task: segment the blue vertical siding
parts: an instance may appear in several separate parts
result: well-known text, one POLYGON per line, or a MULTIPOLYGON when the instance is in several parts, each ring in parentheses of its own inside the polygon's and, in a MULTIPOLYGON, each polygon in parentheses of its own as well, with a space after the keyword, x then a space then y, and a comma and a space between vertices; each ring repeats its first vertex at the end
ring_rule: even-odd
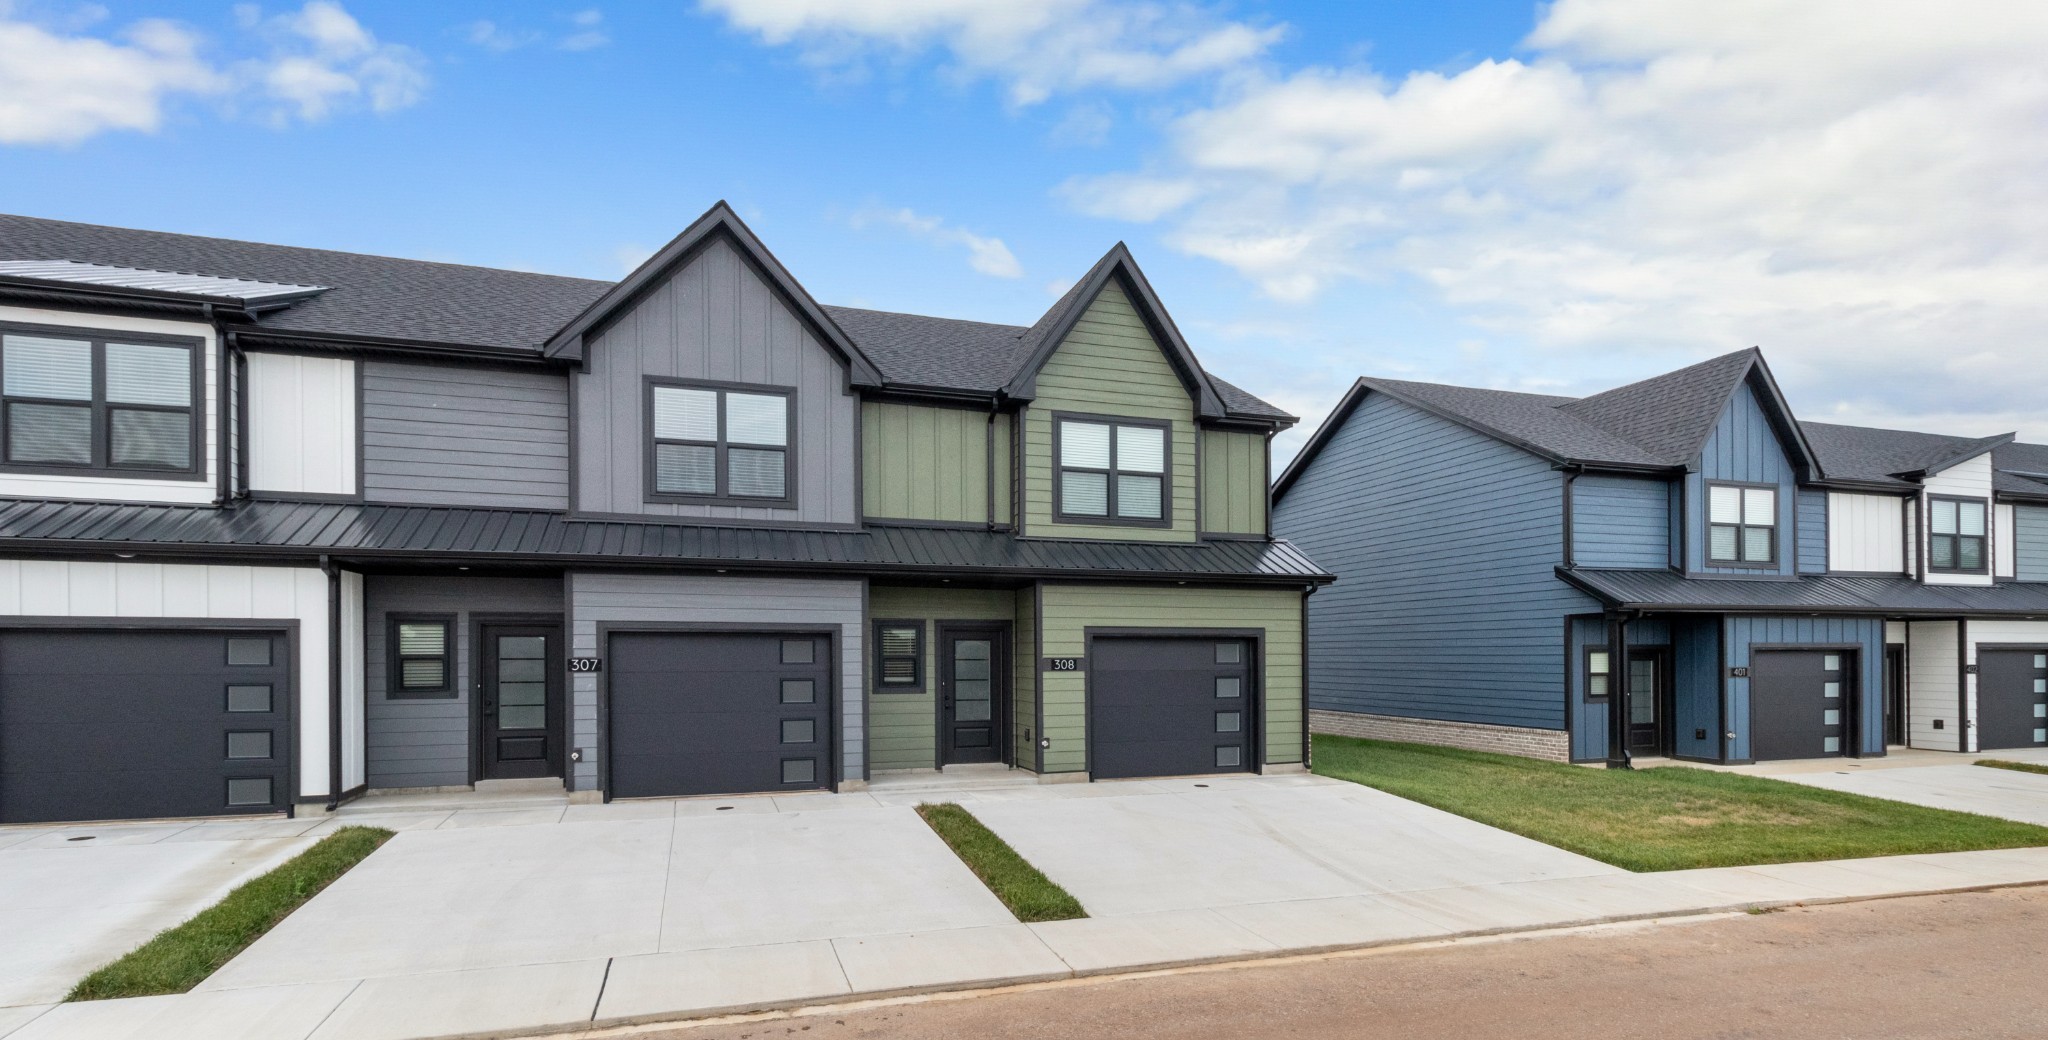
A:
POLYGON ((2021 505, 2014 505, 2014 520, 2016 579, 2023 581, 2048 581, 2048 507, 2021 505))
POLYGON ((1588 474, 1573 483, 1573 517, 1574 563, 1581 567, 1604 568, 1658 569, 1667 566, 1669 555, 1669 494, 1667 481, 1588 474))
POLYGON ((1543 460, 1453 422, 1369 392, 1273 509, 1273 527, 1341 580, 1309 598, 1309 704, 1319 709, 1563 730, 1566 724, 1561 636, 1565 614, 1599 610, 1595 601, 1557 579, 1553 570, 1562 560, 1562 476, 1543 460))
POLYGON ((1722 733, 1720 715, 1722 664, 1720 636, 1721 626, 1719 617, 1681 618, 1672 622, 1674 704, 1673 708, 1674 750, 1679 757, 1713 760, 1721 760, 1722 733))
POLYGON ((1800 488, 1797 494, 1797 565, 1799 574, 1825 574, 1828 569, 1828 500, 1826 491, 1815 488, 1800 488))
MULTIPOLYGON (((1749 667, 1752 646, 1770 644, 1803 645, 1855 644, 1859 649, 1858 719, 1861 732, 1857 748, 1884 748, 1882 687, 1884 624, 1881 618, 1730 617, 1723 622, 1727 666, 1749 667)), ((1749 678, 1728 678, 1729 730, 1737 735, 1731 740, 1730 758, 1737 760, 1750 759, 1749 678)))
POLYGON ((1686 477, 1686 564, 1688 572, 1739 575, 1794 575, 1798 543, 1795 471, 1751 386, 1746 383, 1734 392, 1703 447, 1699 469, 1686 477), (1778 504, 1779 548, 1777 566, 1770 570, 1707 566, 1705 560, 1706 510, 1706 484, 1711 481, 1733 481, 1779 485, 1778 504))
POLYGON ((1595 702, 1587 700, 1584 663, 1586 648, 1606 645, 1606 625, 1598 616, 1589 618, 1575 618, 1570 621, 1568 638, 1570 670, 1568 681, 1568 693, 1572 701, 1571 758, 1579 761, 1604 759, 1608 753, 1609 706, 1605 701, 1595 702))

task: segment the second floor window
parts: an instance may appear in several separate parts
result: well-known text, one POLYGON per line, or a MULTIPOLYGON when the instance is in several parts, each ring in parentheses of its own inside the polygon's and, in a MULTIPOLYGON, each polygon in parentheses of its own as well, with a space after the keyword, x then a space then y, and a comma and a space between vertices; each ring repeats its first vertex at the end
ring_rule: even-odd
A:
POLYGON ((1102 521, 1161 525, 1168 519, 1166 493, 1168 425, 1154 423, 1062 418, 1057 420, 1058 487, 1057 499, 1059 519, 1074 521, 1102 521))
POLYGON ((123 341, 84 335, 8 332, 0 336, 0 391, 4 391, 4 421, 0 421, 1 450, 8 468, 40 471, 83 470, 159 476, 197 472, 196 349, 186 344, 123 341))
POLYGON ((651 440, 648 473, 651 496, 660 499, 713 500, 734 503, 788 504, 793 477, 789 450, 792 394, 787 390, 654 383, 650 387, 651 440))
POLYGON ((1708 489, 1709 520, 1707 545, 1709 563, 1717 564, 1769 565, 1776 562, 1777 534, 1777 493, 1774 488, 1711 484, 1708 489))
POLYGON ((1933 498, 1930 502, 1929 570, 1982 574, 1986 569, 1987 506, 1983 500, 1967 499, 1933 498))

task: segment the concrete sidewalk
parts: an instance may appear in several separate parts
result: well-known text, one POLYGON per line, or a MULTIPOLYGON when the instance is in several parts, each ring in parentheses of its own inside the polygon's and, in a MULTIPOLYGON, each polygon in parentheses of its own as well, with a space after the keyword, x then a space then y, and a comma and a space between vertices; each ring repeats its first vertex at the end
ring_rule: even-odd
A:
POLYGON ((527 1033, 1175 965, 1764 906, 2048 882, 2048 848, 1635 875, 1369 789, 1309 776, 998 788, 954 795, 1084 902, 1092 918, 1035 925, 1016 924, 984 890, 954 888, 962 868, 907 809, 875 794, 716 802, 630 803, 553 810, 559 822, 450 827, 460 812, 406 832, 192 994, 61 1006, 0 1030, 9 1039, 376 1040, 527 1033), (386 894, 403 905, 369 926, 350 918, 386 894), (483 924, 536 915, 547 923, 494 936, 483 924), (442 914, 434 904, 469 885, 480 891, 442 914), (831 854, 834 843, 874 835, 847 857, 831 854), (397 959, 409 921, 411 960, 397 959), (639 887, 641 876, 659 876, 660 891, 639 887), (802 852, 808 875, 783 862, 802 852), (813 876, 849 870, 844 884, 813 876))

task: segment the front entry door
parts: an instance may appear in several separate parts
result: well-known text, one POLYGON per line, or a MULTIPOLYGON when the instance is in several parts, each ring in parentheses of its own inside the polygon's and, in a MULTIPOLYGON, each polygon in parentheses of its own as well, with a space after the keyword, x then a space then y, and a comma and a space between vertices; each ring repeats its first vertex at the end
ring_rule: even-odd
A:
POLYGON ((481 626, 477 658, 477 693, 480 718, 481 780, 554 777, 563 776, 564 668, 560 628, 550 625, 487 623, 481 626))
POLYGON ((1658 755, 1666 753, 1664 738, 1665 683, 1667 652, 1661 649, 1649 650, 1630 650, 1628 663, 1629 723, 1629 746, 1632 754, 1658 755))
POLYGON ((993 763, 1002 761, 1008 710, 1004 629, 992 626, 956 626, 942 623, 939 630, 939 722, 942 764, 993 763))

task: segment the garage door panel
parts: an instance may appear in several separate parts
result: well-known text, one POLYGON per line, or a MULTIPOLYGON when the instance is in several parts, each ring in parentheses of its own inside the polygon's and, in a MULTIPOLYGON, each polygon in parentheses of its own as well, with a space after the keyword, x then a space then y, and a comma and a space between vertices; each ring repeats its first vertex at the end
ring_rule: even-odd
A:
POLYGON ((0 634, 0 822, 36 822, 280 812, 288 799, 288 651, 283 633, 176 630, 15 630, 0 634), (235 698, 233 706, 268 710, 231 711, 230 687, 268 689, 268 696, 235 698), (241 645, 240 659, 267 663, 230 665, 229 642, 241 645))
POLYGON ((1840 650, 1773 650, 1754 652, 1750 668, 1750 705, 1751 757, 1758 761, 1816 758, 1845 754, 1850 750, 1850 712, 1853 701, 1854 653, 1840 650))
POLYGON ((763 632, 712 632, 708 633, 616 633, 611 638, 608 691, 612 752, 610 789, 617 798, 809 790, 829 787, 831 640, 828 636, 763 632))
POLYGON ((1251 647, 1246 640, 1199 637, 1098 637, 1090 646, 1091 775, 1101 778, 1177 775, 1243 771, 1252 767, 1253 694, 1250 671, 1251 647), (1219 683, 1237 695, 1218 697, 1219 683))
POLYGON ((1978 749, 1989 750, 2048 746, 2048 649, 1980 649, 1978 655, 1978 749))

